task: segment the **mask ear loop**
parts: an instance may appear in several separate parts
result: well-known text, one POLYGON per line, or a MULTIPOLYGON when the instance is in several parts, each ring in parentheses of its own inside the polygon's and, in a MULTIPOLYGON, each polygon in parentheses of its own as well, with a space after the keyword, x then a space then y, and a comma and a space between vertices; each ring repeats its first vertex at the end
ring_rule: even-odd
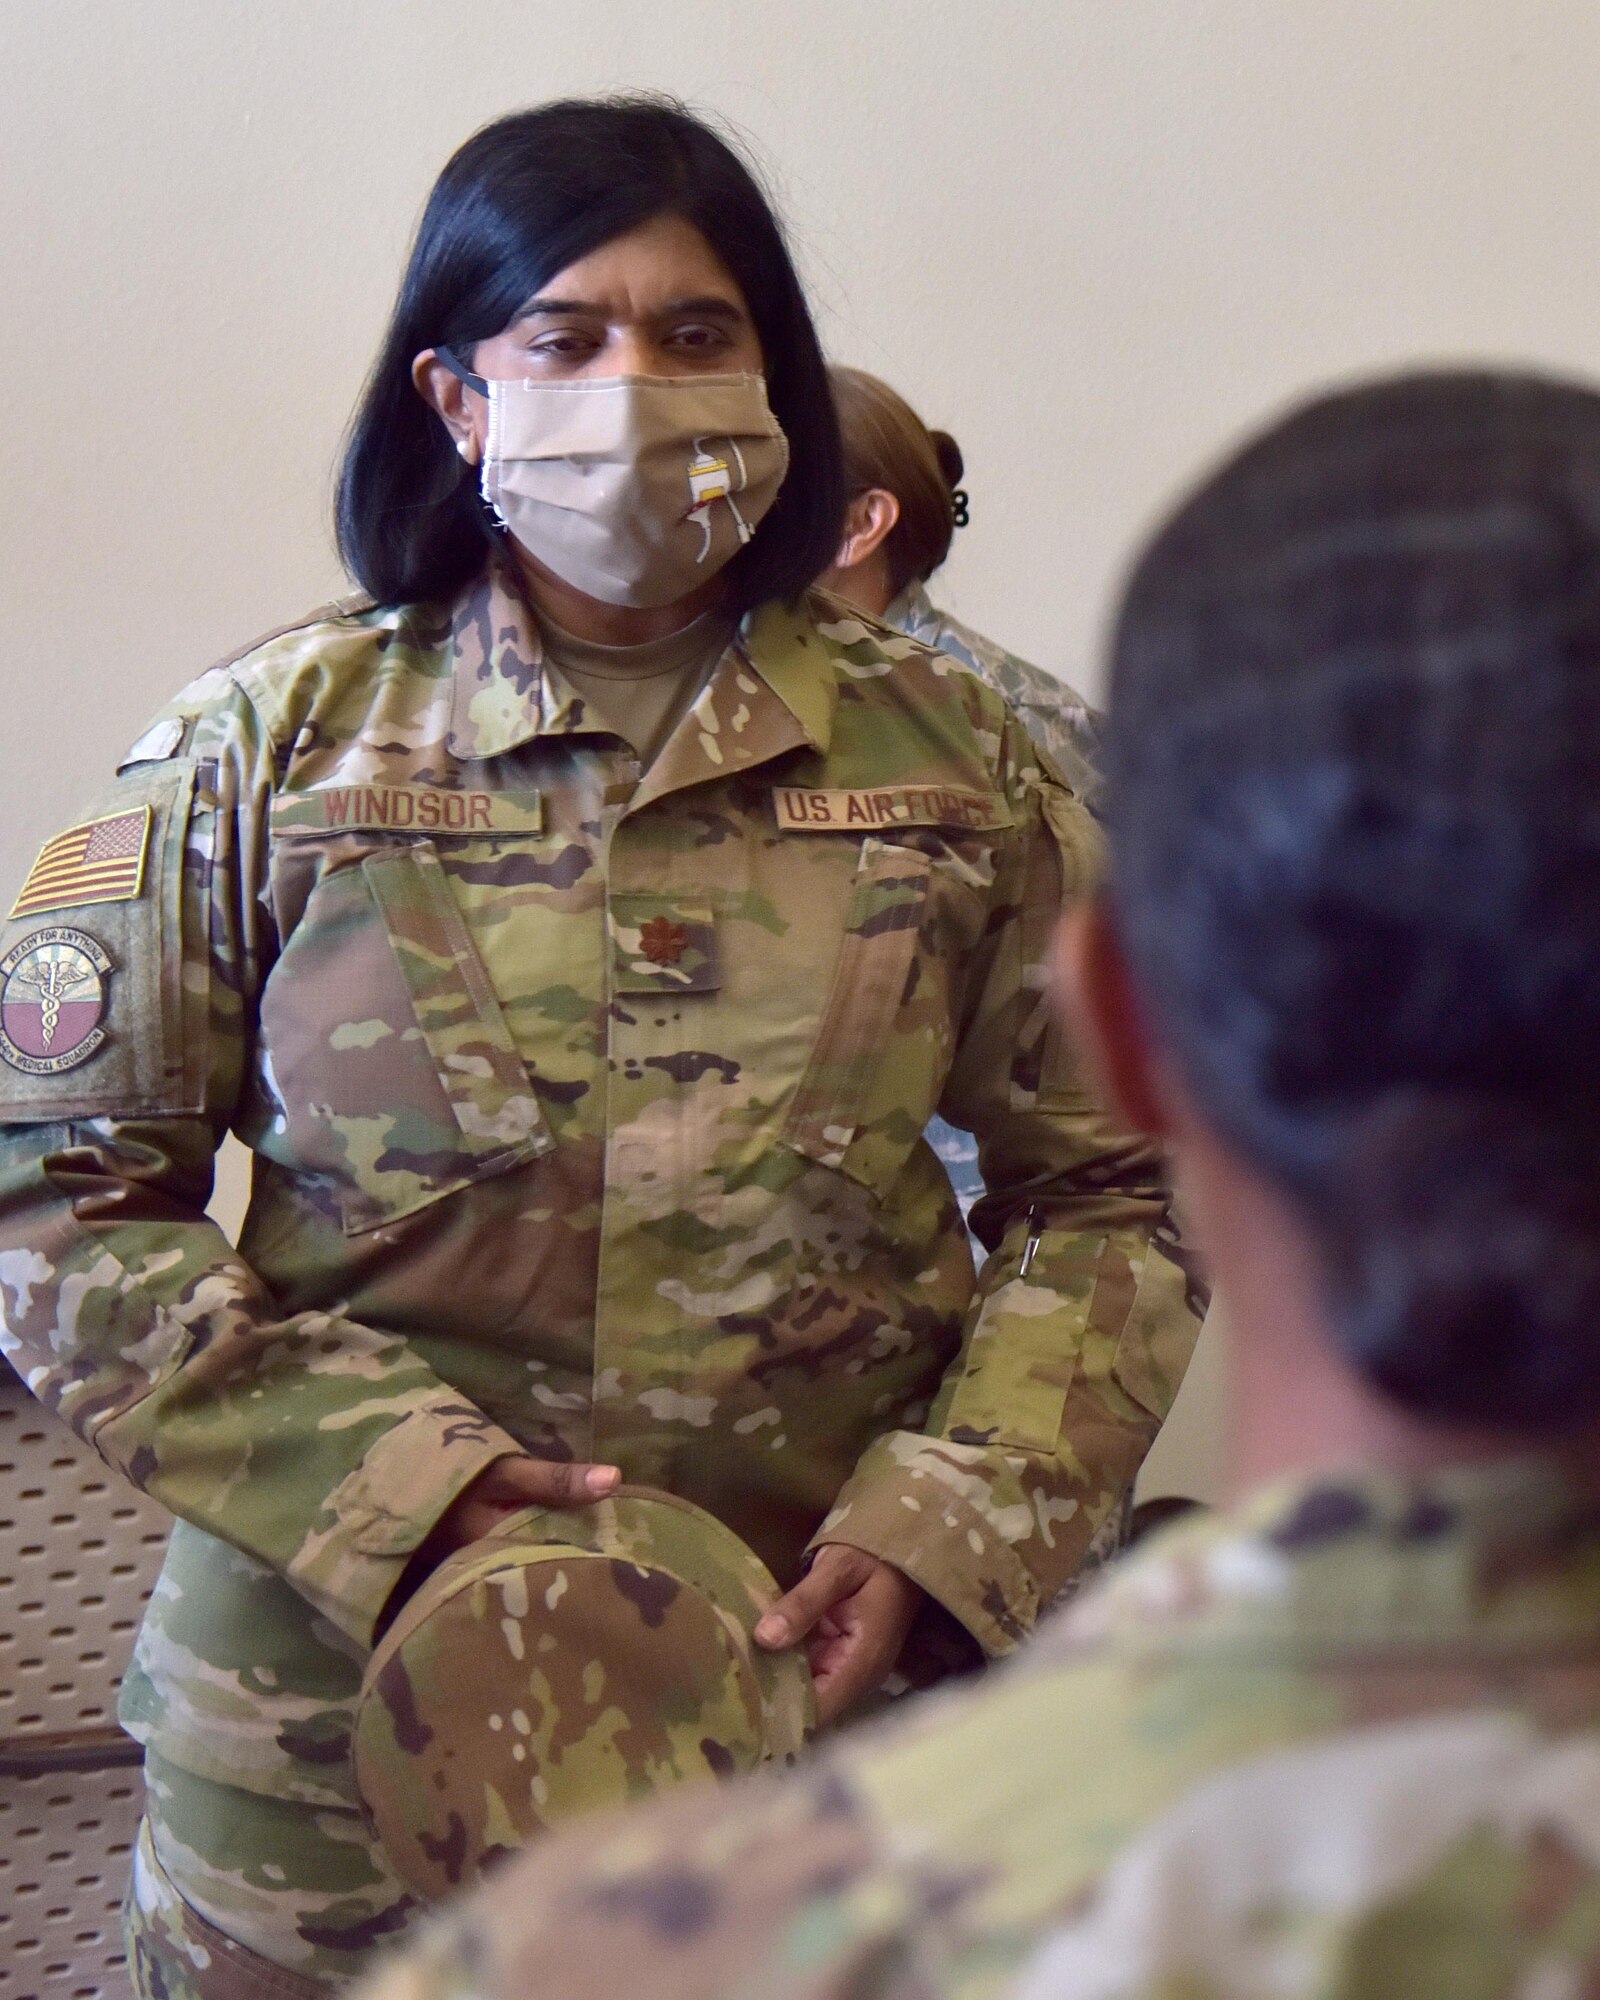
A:
MULTIPOLYGON (((490 385, 486 379, 468 370, 450 347, 438 344, 434 350, 436 357, 467 387, 488 398, 490 385)), ((483 489, 488 469, 486 457, 480 476, 478 495, 485 523, 493 535, 509 534, 509 528, 498 508, 483 489)), ((494 418, 494 405, 491 397, 491 432, 494 418)))
POLYGON ((433 350, 436 356, 458 380, 481 395, 488 396, 489 386, 486 379, 469 371, 450 347, 439 345, 433 350))
POLYGON ((749 475, 743 455, 736 440, 731 438, 727 441, 739 468, 739 485, 725 496, 736 526, 741 546, 747 545, 753 539, 753 531, 748 525, 733 496, 734 491, 743 491, 749 486, 749 475))

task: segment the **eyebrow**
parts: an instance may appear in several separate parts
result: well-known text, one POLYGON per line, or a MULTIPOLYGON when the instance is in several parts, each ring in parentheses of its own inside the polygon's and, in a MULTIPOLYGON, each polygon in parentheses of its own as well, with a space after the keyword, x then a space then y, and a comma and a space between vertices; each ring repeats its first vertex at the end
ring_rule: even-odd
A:
MULTIPOLYGON (((743 323, 749 318, 744 309, 731 300, 715 295, 698 295, 670 301, 649 317, 659 320, 687 314, 696 314, 733 323, 743 323)), ((515 323, 542 316, 606 318, 606 309, 593 301, 569 300, 540 296, 529 301, 517 314, 515 323)))

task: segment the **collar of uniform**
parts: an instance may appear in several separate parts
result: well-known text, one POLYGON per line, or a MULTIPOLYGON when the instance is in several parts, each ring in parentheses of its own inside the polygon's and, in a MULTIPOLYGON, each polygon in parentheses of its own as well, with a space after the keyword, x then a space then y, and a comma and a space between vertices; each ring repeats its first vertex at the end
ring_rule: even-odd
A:
POLYGON ((838 691, 833 656, 810 609, 767 604, 748 615, 702 691, 646 773, 630 803, 630 814, 673 792, 720 779, 806 746, 825 752, 830 741, 838 691))
MULTIPOLYGON (((587 727, 582 700, 558 673, 546 667, 538 627, 514 584, 496 560, 456 604, 450 633, 452 700, 448 745, 452 755, 471 760, 503 754, 538 735, 571 733, 587 727)), ((812 607, 768 603, 746 615, 736 644, 718 667, 701 698, 721 728, 711 734, 714 748, 734 751, 734 763, 742 767, 806 743, 822 752, 829 746, 838 687, 828 647, 819 635, 812 607)), ((662 770, 652 792, 723 774, 730 767, 708 753, 706 769, 674 777, 670 768, 662 770)))
POLYGON ((747 661, 798 724, 805 742, 820 753, 828 750, 838 698, 838 680, 830 650, 819 630, 818 603, 808 598, 793 606, 771 601, 748 614, 741 629, 740 645, 747 661))
POLYGON ((882 622, 913 637, 926 641, 929 633, 936 631, 940 623, 940 616, 921 580, 912 579, 882 614, 882 622))
POLYGON ((538 627, 515 585, 496 559, 455 606, 450 637, 452 694, 448 747, 453 755, 467 760, 498 756, 541 734, 564 734, 587 727, 581 700, 560 676, 546 669, 538 627))
POLYGON ((1117 1651, 1303 1650, 1321 1655, 1445 1648, 1490 1655, 1570 1645, 1600 1651, 1600 1503, 1549 1457, 1526 1457, 1451 1468, 1413 1479, 1361 1468, 1303 1476, 1267 1487, 1233 1510, 1174 1526, 1111 1572, 1102 1588, 1086 1594, 1056 1628, 1065 1647, 1108 1640, 1117 1651))

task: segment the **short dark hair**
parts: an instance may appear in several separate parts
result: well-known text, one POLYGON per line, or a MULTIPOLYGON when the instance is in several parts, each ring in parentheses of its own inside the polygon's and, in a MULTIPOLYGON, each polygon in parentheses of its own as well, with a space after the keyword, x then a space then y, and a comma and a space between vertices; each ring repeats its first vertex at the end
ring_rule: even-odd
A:
POLYGON ((1532 1433, 1576 1433, 1600 1415, 1600 395, 1577 385, 1506 372, 1424 373, 1346 391, 1297 411, 1225 464, 1160 530, 1131 574, 1115 631, 1107 750, 1113 910, 1156 1032, 1206 1117, 1301 1213, 1320 1256, 1333 1331, 1347 1357, 1381 1391, 1423 1417, 1532 1433))
POLYGON ((489 534, 474 478, 410 379, 416 353, 443 344, 463 352, 501 331, 551 275, 658 215, 678 215, 698 229, 741 286, 763 348, 770 406, 790 441, 790 466, 773 508, 752 540, 729 564, 730 608, 736 614, 770 598, 795 599, 836 554, 843 512, 842 452, 820 347, 780 224, 750 169, 726 140, 674 101, 653 96, 555 102, 499 119, 472 136, 446 164, 427 202, 386 334, 350 429, 338 488, 337 543, 349 571, 376 600, 386 603, 449 599, 484 566, 489 534))

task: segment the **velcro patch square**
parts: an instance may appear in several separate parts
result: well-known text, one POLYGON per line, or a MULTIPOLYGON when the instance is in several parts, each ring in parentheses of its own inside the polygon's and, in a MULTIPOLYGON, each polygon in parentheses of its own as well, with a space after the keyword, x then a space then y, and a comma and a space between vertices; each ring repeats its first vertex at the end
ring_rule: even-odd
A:
POLYGON ((704 993, 717 991, 721 984, 718 962, 715 915, 710 902, 668 893, 613 891, 607 913, 613 953, 613 989, 617 994, 704 993))

